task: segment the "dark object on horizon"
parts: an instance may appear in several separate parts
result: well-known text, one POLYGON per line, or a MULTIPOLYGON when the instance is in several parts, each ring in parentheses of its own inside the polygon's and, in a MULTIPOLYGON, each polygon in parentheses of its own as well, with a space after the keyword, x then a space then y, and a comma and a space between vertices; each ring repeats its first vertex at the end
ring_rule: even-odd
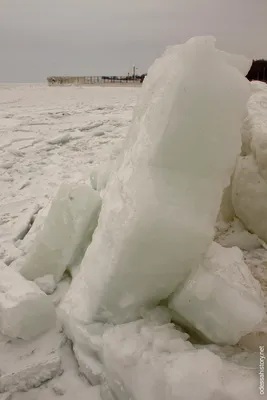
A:
POLYGON ((124 82, 138 82, 143 83, 144 80, 147 74, 144 74, 140 75, 130 75, 122 77, 120 76, 102 76, 101 79, 103 79, 104 83, 106 81, 113 82, 117 81, 124 82))
POLYGON ((130 84, 138 86, 142 84, 147 74, 139 75, 132 75, 128 74, 128 76, 53 76, 47 77, 47 81, 49 86, 55 86, 59 85, 64 86, 69 86, 73 85, 77 86, 90 85, 99 85, 116 84, 114 85, 121 84, 130 84))
POLYGON ((141 75, 140 79, 140 83, 143 83, 144 80, 147 75, 148 74, 145 74, 141 75))
POLYGON ((262 59, 260 60, 253 60, 251 68, 246 77, 249 81, 258 80, 256 81, 261 81, 267 83, 267 60, 262 59))

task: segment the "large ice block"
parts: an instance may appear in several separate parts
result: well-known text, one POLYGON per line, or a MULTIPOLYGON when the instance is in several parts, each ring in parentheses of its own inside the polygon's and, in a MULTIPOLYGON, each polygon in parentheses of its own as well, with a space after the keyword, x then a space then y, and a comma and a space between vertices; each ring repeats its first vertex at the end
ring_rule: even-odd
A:
POLYGON ((249 83, 236 68, 228 64, 224 55, 216 51, 213 38, 200 38, 190 39, 185 45, 177 46, 167 51, 163 58, 156 62, 148 74, 129 134, 129 138, 117 166, 111 175, 103 199, 103 204, 94 238, 84 257, 80 272, 74 280, 69 297, 72 297, 71 313, 75 318, 88 322, 93 320, 120 323, 136 319, 140 315, 140 306, 152 306, 171 294, 203 257, 213 238, 214 226, 220 205, 223 189, 228 185, 241 144, 240 131, 250 93, 249 83))
POLYGON ((233 203, 236 214, 244 224, 248 230, 258 235, 262 239, 267 243, 267 180, 264 179, 260 173, 260 171, 255 159, 252 154, 247 156, 238 158, 237 164, 232 182, 232 195, 233 203))
POLYGON ((239 341, 241 337, 251 332, 256 325, 261 322, 265 314, 264 304, 261 294, 260 283, 254 279, 248 267, 244 262, 242 253, 240 249, 236 247, 230 248, 225 248, 218 244, 213 242, 203 262, 177 290, 171 298, 168 306, 175 311, 174 318, 177 322, 196 332, 209 341, 220 344, 235 344, 239 341))
POLYGON ((60 280, 65 270, 81 260, 86 249, 90 242, 97 223, 101 202, 100 195, 89 186, 84 184, 63 184, 59 189, 57 195, 53 201, 47 217, 46 218, 42 229, 39 230, 26 258, 25 262, 19 272, 26 278, 31 280, 48 275, 53 275, 56 281, 60 280))
POLYGON ((28 281, 10 267, 0 269, 0 331, 5 335, 15 338, 15 337, 27 340, 47 331, 56 325, 56 315, 54 307, 49 297, 41 291, 35 283, 28 281))

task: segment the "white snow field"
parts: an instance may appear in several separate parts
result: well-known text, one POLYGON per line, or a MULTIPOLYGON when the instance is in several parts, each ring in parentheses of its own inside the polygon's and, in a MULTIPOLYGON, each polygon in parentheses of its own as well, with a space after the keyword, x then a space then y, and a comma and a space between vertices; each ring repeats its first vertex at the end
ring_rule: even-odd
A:
POLYGON ((48 87, 41 85, 0 85, 0 347, 0 400, 70 400, 77 397, 81 400, 253 400, 264 398, 264 388, 259 374, 260 346, 267 348, 267 247, 262 229, 267 222, 264 212, 261 222, 256 214, 258 205, 264 206, 265 189, 253 194, 256 208, 243 197, 251 194, 251 175, 239 176, 239 159, 235 170, 236 158, 251 157, 265 184, 265 141, 267 113, 263 102, 266 85, 258 83, 249 84, 244 77, 251 64, 246 58, 216 51, 213 37, 192 39, 184 45, 171 47, 152 66, 142 88, 48 87), (41 297, 57 319, 32 322, 41 297), (36 305, 28 293, 34 287, 36 305), (242 151, 240 129, 246 116, 248 99, 248 115, 242 128, 242 151), (9 317, 8 331, 2 324, 9 317), (235 193, 235 187, 242 192, 241 199, 235 193), (227 186, 222 205, 219 213, 223 192, 227 186))

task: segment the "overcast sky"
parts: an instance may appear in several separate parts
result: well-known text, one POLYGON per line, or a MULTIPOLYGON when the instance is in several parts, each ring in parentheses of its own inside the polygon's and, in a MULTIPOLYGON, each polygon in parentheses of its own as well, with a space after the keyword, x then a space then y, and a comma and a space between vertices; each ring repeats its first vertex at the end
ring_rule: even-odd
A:
POLYGON ((193 36, 211 34, 217 37, 217 47, 227 51, 241 53, 254 58, 267 57, 267 0, 0 0, 0 82, 34 82, 43 81, 49 75, 82 75, 127 74, 135 63, 140 72, 146 72, 147 68, 168 44, 181 43, 193 36))

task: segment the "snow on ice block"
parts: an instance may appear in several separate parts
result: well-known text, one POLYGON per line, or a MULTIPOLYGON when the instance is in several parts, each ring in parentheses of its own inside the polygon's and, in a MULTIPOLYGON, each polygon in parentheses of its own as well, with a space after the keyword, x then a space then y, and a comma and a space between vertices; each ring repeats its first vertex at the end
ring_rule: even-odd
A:
POLYGON ((120 156, 120 161, 109 179, 103 199, 103 204, 94 238, 84 257, 80 272, 74 280, 71 290, 73 300, 72 313, 75 318, 89 322, 93 320, 119 323, 134 320, 140 315, 139 310, 142 305, 152 306, 171 294, 201 260, 212 241, 215 221, 219 210, 223 189, 228 185, 241 145, 240 129, 246 110, 246 103, 250 94, 250 84, 237 69, 229 64, 223 55, 215 49, 213 37, 191 39, 186 44, 172 48, 149 70, 129 133, 129 138, 120 156))
POLYGON ((64 342, 63 336, 59 333, 58 330, 52 330, 32 341, 26 342, 17 339, 6 341, 0 341, 0 372, 0 393, 5 392, 27 391, 34 387, 38 387, 42 384, 58 375, 62 372, 61 366, 60 349, 64 342))
POLYGON ((261 175, 255 159, 251 153, 250 155, 243 157, 239 157, 232 182, 232 196, 234 209, 236 214, 244 224, 248 230, 258 235, 263 240, 267 243, 267 182, 261 175))
POLYGON ((19 272, 26 278, 31 280, 48 275, 53 275, 58 283, 67 267, 70 267, 80 262, 86 248, 90 242, 97 223, 101 202, 100 195, 89 186, 84 184, 63 184, 59 189, 56 197, 53 201, 47 217, 45 221, 42 229, 38 232, 35 240, 29 251, 24 264, 19 272))
POLYGON ((133 399, 144 400, 230 400, 243 400, 260 399, 259 391, 257 391, 258 379, 257 373, 224 361, 218 356, 206 349, 197 350, 185 339, 183 335, 170 324, 159 326, 138 321, 131 323, 117 326, 107 331, 103 338, 103 362, 107 380, 103 382, 101 394, 104 400, 118 399, 123 400, 133 399))
POLYGON ((35 283, 28 281, 9 267, 0 270, 0 331, 5 335, 15 338, 19 338, 27 340, 45 332, 55 326, 56 322, 56 315, 54 307, 48 296, 41 291, 35 283))
POLYGON ((14 389, 21 391, 26 391, 31 388, 40 386, 41 384, 54 377, 58 374, 60 367, 60 358, 54 354, 49 354, 45 360, 40 360, 35 364, 26 366, 25 369, 18 370, 16 364, 14 369, 7 374, 2 375, 0 378, 0 392, 5 392, 5 391, 14 389))
POLYGON ((255 326, 263 320, 265 314, 264 303, 261 297, 261 291, 259 282, 255 280, 251 274, 249 269, 243 260, 243 255, 240 249, 236 247, 232 248, 224 248, 217 243, 213 242, 205 257, 203 264, 198 267, 187 280, 174 294, 170 300, 169 307, 175 311, 174 318, 176 322, 181 323, 210 341, 219 344, 235 344, 239 341, 241 337, 251 332, 255 326))

